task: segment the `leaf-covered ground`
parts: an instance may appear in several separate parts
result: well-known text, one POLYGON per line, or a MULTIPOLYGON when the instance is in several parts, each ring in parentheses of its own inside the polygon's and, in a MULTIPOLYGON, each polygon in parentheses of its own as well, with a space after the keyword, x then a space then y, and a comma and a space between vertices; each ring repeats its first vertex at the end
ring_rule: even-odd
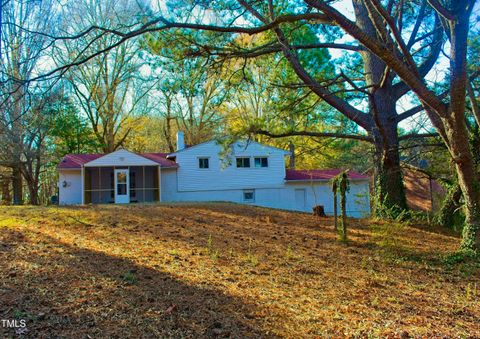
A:
MULTIPOLYGON (((229 204, 173 204, 175 205, 59 207, 0 207, 0 319, 26 319, 26 331, 22 337, 109 338, 144 337, 322 337, 326 336, 455 337, 465 336, 480 337, 480 262, 451 255, 460 243, 457 237, 431 229, 364 220, 351 220, 350 243, 337 242, 330 218, 320 219, 309 215, 229 204)), ((0 325, 0 334, 16 338, 15 330, 0 325)))

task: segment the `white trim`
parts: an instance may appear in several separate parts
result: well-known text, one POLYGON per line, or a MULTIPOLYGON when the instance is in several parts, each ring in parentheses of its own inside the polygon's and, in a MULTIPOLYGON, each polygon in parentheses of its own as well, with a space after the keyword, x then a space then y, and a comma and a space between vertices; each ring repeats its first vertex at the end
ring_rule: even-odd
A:
POLYGON ((135 153, 129 151, 124 149, 121 149, 116 151, 106 154, 98 158, 88 162, 83 165, 85 167, 110 167, 115 166, 119 167, 123 166, 127 167, 128 166, 158 166, 158 163, 147 158, 139 154, 135 153), (108 163, 102 163, 106 157, 113 157, 118 154, 122 160, 119 161, 115 159, 108 163), (133 161, 130 159, 125 159, 124 158, 124 156, 128 156, 138 157, 140 161, 133 161), (122 161, 126 160, 124 163, 122 161), (122 156, 120 155, 125 154, 122 156))
POLYGON ((159 202, 162 202, 161 189, 161 167, 159 164, 158 169, 158 196, 159 202))
POLYGON ((81 168, 81 204, 84 205, 85 203, 85 170, 83 166, 81 168))
POLYGON ((129 168, 125 169, 114 169, 114 200, 115 204, 121 204, 130 203, 130 172, 129 168), (126 201, 121 200, 121 202, 118 198, 119 194, 118 193, 118 188, 117 173, 122 173, 122 172, 126 174, 126 184, 125 182, 126 188, 126 193, 121 195, 122 199, 125 195, 126 197, 126 201))

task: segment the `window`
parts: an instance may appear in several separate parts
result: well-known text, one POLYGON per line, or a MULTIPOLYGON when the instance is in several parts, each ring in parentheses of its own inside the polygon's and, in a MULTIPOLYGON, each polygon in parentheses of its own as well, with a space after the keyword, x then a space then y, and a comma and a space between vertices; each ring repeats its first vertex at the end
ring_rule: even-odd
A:
POLYGON ((250 158, 246 157, 239 157, 237 158, 236 159, 236 167, 239 168, 250 168, 250 158))
POLYGON ((243 198, 244 202, 254 202, 255 200, 255 191, 253 190, 244 190, 243 193, 243 198))
POLYGON ((254 160, 255 168, 264 168, 268 167, 268 158, 266 157, 255 157, 254 160))
POLYGON ((200 158, 198 159, 199 161, 199 168, 202 169, 208 169, 209 167, 209 158, 200 158))

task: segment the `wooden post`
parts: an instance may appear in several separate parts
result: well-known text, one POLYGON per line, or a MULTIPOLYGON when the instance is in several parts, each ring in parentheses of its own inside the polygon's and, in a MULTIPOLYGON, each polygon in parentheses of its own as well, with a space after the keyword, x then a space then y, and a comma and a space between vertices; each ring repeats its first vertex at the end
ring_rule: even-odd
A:
POLYGON ((83 165, 82 164, 81 171, 81 204, 84 205, 85 203, 85 169, 83 165))
POLYGON ((333 197, 334 216, 334 227, 337 232, 338 230, 338 217, 337 198, 337 184, 335 180, 332 185, 333 197))
POLYGON ((159 202, 163 201, 162 200, 161 195, 161 167, 159 164, 158 169, 158 186, 159 202))
POLYGON ((341 207, 342 235, 342 240, 347 240, 347 235, 346 214, 346 194, 348 187, 348 181, 347 174, 344 172, 341 176, 340 188, 341 198, 341 207))
POLYGON ((142 188, 143 200, 143 204, 145 204, 145 166, 142 166, 143 175, 142 176, 142 188))
POLYGON ((99 198, 99 203, 103 202, 102 201, 102 193, 101 176, 101 167, 98 167, 98 171, 99 173, 98 178, 99 176, 99 182, 98 186, 99 190, 98 192, 99 198))
POLYGON ((157 179, 156 177, 157 183, 156 191, 157 193, 157 202, 160 202, 161 198, 160 197, 160 188, 159 190, 160 184, 160 166, 157 166, 156 171, 157 179))

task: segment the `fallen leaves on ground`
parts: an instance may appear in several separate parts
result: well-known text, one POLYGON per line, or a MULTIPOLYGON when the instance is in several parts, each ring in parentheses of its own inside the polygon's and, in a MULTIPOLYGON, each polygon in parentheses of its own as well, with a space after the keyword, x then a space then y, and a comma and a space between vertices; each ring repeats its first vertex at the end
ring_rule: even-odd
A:
MULTIPOLYGON (((428 227, 416 227, 371 220, 350 220, 349 243, 337 242, 332 218, 320 218, 308 215, 232 204, 195 204, 65 207, 0 207, 0 319, 27 319, 27 329, 22 337, 124 338, 129 337, 321 337, 327 336, 452 337, 480 337, 480 263, 475 260, 463 260, 452 255, 460 241, 457 236, 428 227)), ((0 334, 15 337, 15 330, 0 327, 0 334)))

